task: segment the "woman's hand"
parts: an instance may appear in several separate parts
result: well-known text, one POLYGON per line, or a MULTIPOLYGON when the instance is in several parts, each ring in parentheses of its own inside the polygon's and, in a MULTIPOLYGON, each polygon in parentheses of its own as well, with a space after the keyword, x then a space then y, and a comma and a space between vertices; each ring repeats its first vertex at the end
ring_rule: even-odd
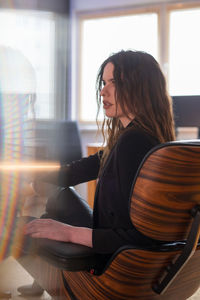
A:
POLYGON ((45 238, 59 241, 76 243, 77 244, 81 244, 90 247, 92 247, 92 230, 91 228, 79 227, 72 226, 55 220, 49 219, 36 219, 32 221, 25 225, 25 234, 27 234, 34 238, 45 238))
POLYGON ((70 227, 72 226, 50 219, 35 219, 27 224, 25 227, 25 234, 29 234, 31 237, 38 238, 46 238, 54 240, 69 242, 70 238, 70 227))

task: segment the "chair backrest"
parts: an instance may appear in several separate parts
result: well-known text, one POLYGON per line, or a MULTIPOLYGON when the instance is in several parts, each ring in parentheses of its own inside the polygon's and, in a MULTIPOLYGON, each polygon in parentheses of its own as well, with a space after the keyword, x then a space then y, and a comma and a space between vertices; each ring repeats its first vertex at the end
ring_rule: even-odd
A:
POLYGON ((77 122, 75 121, 61 121, 57 123, 56 131, 55 146, 55 155, 57 155, 59 160, 62 164, 70 163, 72 161, 80 159, 82 156, 81 141, 80 134, 77 122))
POLYGON ((130 206, 130 213, 132 222, 141 233, 155 239, 163 241, 176 241, 186 239, 189 231, 192 220, 191 211, 194 206, 200 203, 200 140, 189 141, 181 141, 166 143, 156 147, 151 151, 147 155, 142 162, 133 185, 133 189, 130 206))

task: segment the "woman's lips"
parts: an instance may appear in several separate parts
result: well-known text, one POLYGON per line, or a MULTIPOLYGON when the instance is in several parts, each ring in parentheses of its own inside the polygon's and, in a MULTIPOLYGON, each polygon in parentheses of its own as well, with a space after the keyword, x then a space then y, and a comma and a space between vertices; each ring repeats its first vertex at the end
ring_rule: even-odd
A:
POLYGON ((110 108, 112 105, 112 104, 106 101, 103 101, 103 108, 106 109, 110 108))

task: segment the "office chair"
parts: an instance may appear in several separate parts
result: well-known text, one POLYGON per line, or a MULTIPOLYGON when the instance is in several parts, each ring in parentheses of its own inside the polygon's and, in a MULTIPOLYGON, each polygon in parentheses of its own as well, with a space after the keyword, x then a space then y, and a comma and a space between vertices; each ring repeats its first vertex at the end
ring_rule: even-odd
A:
POLYGON ((39 241, 40 245, 37 254, 22 256, 19 261, 44 289, 55 299, 75 299, 88 300, 97 299, 108 300, 135 299, 152 300, 156 299, 167 300, 188 299, 200 286, 200 253, 199 249, 200 219, 200 140, 191 141, 168 142, 155 147, 147 154, 141 163, 133 183, 130 198, 130 216, 133 224, 143 234, 160 242, 159 246, 145 248, 131 245, 127 245, 116 251, 105 265, 100 268, 95 267, 96 256, 92 249, 83 246, 47 240, 39 241))

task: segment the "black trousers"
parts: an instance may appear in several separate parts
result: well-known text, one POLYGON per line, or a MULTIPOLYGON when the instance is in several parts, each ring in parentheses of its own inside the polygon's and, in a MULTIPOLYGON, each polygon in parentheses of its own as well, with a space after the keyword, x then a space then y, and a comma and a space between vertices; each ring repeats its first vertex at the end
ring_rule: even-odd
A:
POLYGON ((85 200, 77 193, 73 187, 66 188, 60 188, 58 192, 57 192, 48 199, 46 207, 46 213, 41 218, 51 218, 71 225, 78 226, 92 227, 92 220, 93 212, 85 200))

